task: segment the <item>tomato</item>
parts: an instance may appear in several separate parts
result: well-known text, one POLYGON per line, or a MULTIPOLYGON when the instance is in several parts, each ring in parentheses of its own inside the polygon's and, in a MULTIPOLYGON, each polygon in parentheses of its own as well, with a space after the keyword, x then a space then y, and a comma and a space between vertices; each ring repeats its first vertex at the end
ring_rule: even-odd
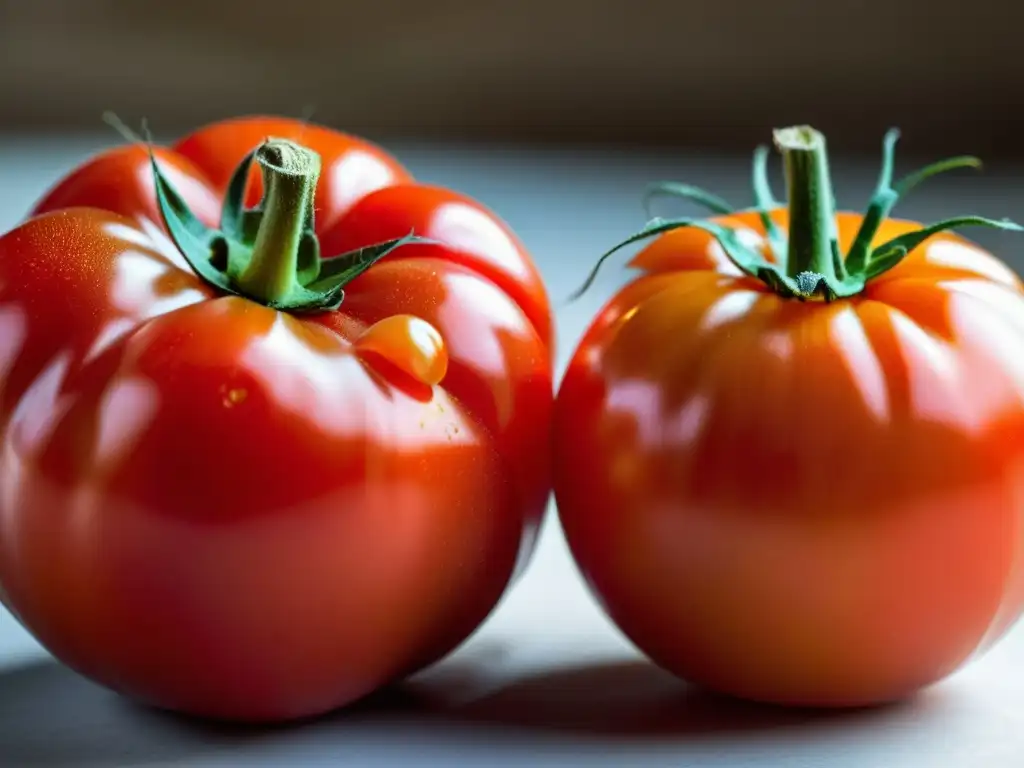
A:
POLYGON ((549 418, 553 398, 550 307, 536 268, 508 226, 472 199, 416 182, 397 160, 364 140, 294 121, 246 117, 209 126, 151 155, 141 143, 106 151, 69 173, 0 244, 0 599, 36 638, 66 665, 118 692, 158 706, 202 716, 251 721, 279 721, 311 716, 345 705, 446 655, 487 617, 529 557, 550 489, 549 418))
POLYGON ((573 556, 612 621, 653 661, 682 678, 727 695, 774 704, 831 707, 869 705, 901 699, 943 678, 986 649, 1010 628, 1024 607, 1024 295, 1020 279, 999 259, 949 230, 968 223, 1018 229, 1013 223, 965 216, 928 227, 887 216, 901 195, 930 174, 972 163, 971 158, 936 164, 896 185, 891 181, 894 132, 886 138, 886 162, 867 215, 833 211, 823 138, 811 129, 797 127, 776 134, 787 166, 789 208, 774 204, 764 182, 764 149, 757 155, 757 207, 736 212, 700 190, 666 183, 659 188, 708 203, 716 214, 705 219, 655 220, 626 243, 653 237, 631 262, 640 273, 602 307, 575 350, 555 401, 554 476, 558 513, 573 556))

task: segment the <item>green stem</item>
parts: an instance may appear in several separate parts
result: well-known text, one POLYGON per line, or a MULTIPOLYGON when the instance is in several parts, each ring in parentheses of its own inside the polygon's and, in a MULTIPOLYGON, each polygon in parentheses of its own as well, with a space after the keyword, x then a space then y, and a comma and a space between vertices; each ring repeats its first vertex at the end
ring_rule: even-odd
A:
MULTIPOLYGON (((646 226, 601 255, 582 287, 572 297, 577 298, 591 285, 602 264, 619 248, 684 227, 700 229, 715 238, 736 269, 761 282, 783 299, 832 301, 852 298, 864 290, 868 282, 896 266, 902 259, 934 235, 968 226, 978 226, 1024 232, 1024 228, 1007 219, 996 220, 978 216, 959 216, 915 229, 872 247, 880 226, 903 193, 932 176, 955 168, 978 166, 976 158, 962 157, 940 161, 907 176, 901 183, 892 184, 894 146, 899 132, 889 131, 883 143, 883 162, 878 185, 853 244, 844 258, 836 237, 835 207, 824 136, 806 125, 775 130, 774 141, 784 158, 789 202, 789 234, 787 239, 773 226, 767 211, 775 205, 768 185, 765 167, 766 151, 758 148, 754 160, 755 211, 760 212, 775 259, 766 259, 760 243, 751 245, 743 241, 736 230, 719 221, 689 218, 651 219, 646 226), (778 258, 785 242, 786 259, 778 258)), ((674 182, 660 182, 653 189, 701 201, 711 201, 713 208, 719 199, 698 188, 674 182)))
POLYGON ((264 184, 263 213, 248 264, 237 278, 237 286, 247 295, 269 305, 280 304, 301 289, 298 277, 300 244, 312 217, 315 192, 321 168, 320 157, 314 152, 285 139, 269 139, 255 152, 255 160, 260 166, 264 184))
POLYGON ((789 205, 789 231, 786 270, 788 276, 796 280, 802 275, 833 281, 837 278, 833 249, 835 240, 835 210, 825 140, 822 134, 807 126, 799 126, 774 131, 774 142, 784 158, 789 205))

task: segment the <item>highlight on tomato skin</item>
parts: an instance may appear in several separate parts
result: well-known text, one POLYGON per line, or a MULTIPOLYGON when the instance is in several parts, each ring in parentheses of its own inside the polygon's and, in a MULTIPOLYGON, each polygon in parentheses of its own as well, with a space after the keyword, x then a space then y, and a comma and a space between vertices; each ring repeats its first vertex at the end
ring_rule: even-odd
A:
POLYGON ((442 336, 432 325, 412 315, 391 315, 367 328, 354 342, 355 350, 364 356, 368 353, 389 363, 424 386, 432 386, 441 383, 447 371, 448 357, 442 336))
POLYGON ((755 206, 741 210, 705 191, 672 181, 653 184, 648 194, 674 194, 709 207, 711 216, 653 221, 600 259, 633 242, 646 243, 630 263, 639 273, 603 306, 575 349, 557 395, 554 419, 554 481, 557 510, 571 551, 590 588, 615 624, 654 662, 684 679, 727 695, 774 704, 819 707, 864 706, 900 700, 937 683, 989 648, 1017 623, 1024 605, 1024 367, 1024 286, 1004 261, 951 230, 970 225, 1020 231, 1013 222, 966 215, 931 225, 889 218, 897 202, 931 174, 978 164, 974 158, 954 158, 894 180, 895 131, 886 136, 878 185, 865 214, 833 210, 825 139, 811 128, 797 127, 774 134, 786 168, 788 205, 777 204, 767 184, 765 148, 754 153, 755 206))
POLYGON ((27 219, 0 240, 0 602, 62 663, 112 690, 155 706, 205 717, 250 722, 288 722, 342 707, 447 655, 481 625, 529 560, 550 492, 550 414, 553 403, 551 306, 531 257, 501 220, 472 199, 420 183, 384 150, 354 136, 281 118, 237 118, 201 128, 168 148, 137 141, 101 153, 72 169, 38 202, 27 219), (443 225, 454 197, 467 215, 459 242, 447 237, 443 225))

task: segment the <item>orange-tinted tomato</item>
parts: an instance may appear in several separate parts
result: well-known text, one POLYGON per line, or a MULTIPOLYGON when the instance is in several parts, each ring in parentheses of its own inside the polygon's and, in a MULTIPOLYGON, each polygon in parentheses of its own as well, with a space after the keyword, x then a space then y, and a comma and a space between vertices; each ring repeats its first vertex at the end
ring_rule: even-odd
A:
POLYGON ((238 296, 219 294, 195 275, 167 237, 156 205, 147 153, 139 146, 115 149, 84 164, 57 185, 23 224, 0 239, 0 599, 59 660, 105 685, 156 705, 206 716, 267 721, 313 715, 343 705, 444 655, 464 640, 487 616, 529 554, 549 491, 549 416, 552 402, 550 309, 530 257, 503 223, 473 201, 415 183, 393 158, 361 140, 288 120, 243 119, 210 126, 155 154, 162 170, 201 221, 216 226, 225 185, 233 167, 268 135, 296 138, 320 153, 323 163, 315 222, 320 240, 360 247, 437 221, 429 253, 396 251, 350 284, 338 311, 293 316, 238 296), (446 245, 444 222, 461 216, 463 237, 446 245), (367 198, 388 193, 374 215, 353 217, 367 198))
MULTIPOLYGON (((554 483, 559 512, 573 555, 612 619, 654 661, 688 680, 739 697, 795 705, 860 705, 897 699, 944 677, 1005 632, 1024 607, 1024 315, 1021 281, 1002 262, 957 235, 934 235, 856 297, 831 302, 786 300, 736 269, 708 233, 680 228, 653 240, 632 262, 643 272, 604 306, 575 352, 556 401, 554 483)), ((765 233, 755 213, 716 218, 755 241, 765 233)), ((843 251, 848 248, 862 217, 845 213, 836 217, 843 251)), ((919 227, 908 222, 887 220, 875 238, 879 242, 919 227)), ((785 230, 786 211, 772 212, 785 230)))

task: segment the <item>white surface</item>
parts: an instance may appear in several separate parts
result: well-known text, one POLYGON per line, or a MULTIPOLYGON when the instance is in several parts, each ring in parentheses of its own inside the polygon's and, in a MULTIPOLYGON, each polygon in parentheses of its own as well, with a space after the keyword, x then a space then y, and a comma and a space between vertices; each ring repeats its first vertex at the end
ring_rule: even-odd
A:
MULTIPOLYGON (((409 683, 352 709, 298 728, 262 730, 210 726, 136 707, 56 664, 0 609, 0 767, 59 766, 296 766, 565 766, 569 765, 860 768, 998 767, 1024 764, 1024 629, 1019 627, 987 656, 909 703, 870 711, 820 714, 782 711, 723 702, 692 689, 647 664, 605 620, 578 577, 553 517, 549 519, 533 564, 484 627, 453 656, 409 683)), ((663 177, 687 178, 747 205, 747 166, 745 158, 684 159, 629 155, 467 151, 410 147, 397 149, 412 170, 425 179, 458 187, 499 210, 531 247, 558 301, 576 287, 599 252, 644 221, 637 197, 644 182, 663 177)), ((74 142, 0 141, 0 231, 14 225, 29 204, 60 172, 109 139, 102 135, 74 142)), ((958 213, 1022 216, 1024 188, 1011 185, 1003 173, 934 183, 906 206, 907 215, 931 218, 958 213)), ((560 369, 591 312, 626 275, 611 264, 590 294, 570 309, 560 311, 560 369)), ((875 176, 873 157, 864 165, 835 168, 841 199, 858 208, 875 176)), ((1024 249, 1007 235, 984 233, 977 238, 1002 253, 1024 249)))

